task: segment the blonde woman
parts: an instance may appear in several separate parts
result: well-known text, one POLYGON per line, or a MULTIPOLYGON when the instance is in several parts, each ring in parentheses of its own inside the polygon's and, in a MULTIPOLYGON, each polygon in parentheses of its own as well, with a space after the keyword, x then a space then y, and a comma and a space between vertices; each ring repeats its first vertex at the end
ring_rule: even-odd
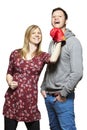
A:
POLYGON ((40 128, 40 123, 39 121, 41 117, 40 113, 38 109, 37 102, 38 91, 38 87, 37 85, 40 74, 44 66, 45 63, 50 64, 56 62, 60 54, 61 46, 61 42, 60 42, 57 44, 56 45, 53 54, 51 55, 45 52, 41 51, 40 47, 41 47, 42 36, 41 29, 36 25, 32 25, 28 27, 25 33, 24 42, 23 48, 14 50, 11 54, 10 56, 8 69, 7 72, 6 79, 9 87, 5 95, 5 101, 3 109, 4 118, 5 122, 5 130, 16 130, 18 122, 22 120, 25 124, 27 128, 27 130, 39 130, 40 128))

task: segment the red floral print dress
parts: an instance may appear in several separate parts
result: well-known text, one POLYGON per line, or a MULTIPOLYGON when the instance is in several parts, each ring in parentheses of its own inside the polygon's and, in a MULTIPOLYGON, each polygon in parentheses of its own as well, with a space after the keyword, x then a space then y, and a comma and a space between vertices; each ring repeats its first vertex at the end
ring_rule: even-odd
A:
POLYGON ((40 111, 39 112, 37 104, 38 90, 38 85, 37 87, 39 77, 42 70, 45 64, 49 62, 49 58, 51 56, 47 53, 45 52, 43 52, 37 56, 32 58, 31 60, 25 60, 20 57, 20 55, 19 50, 15 50, 11 53, 10 57, 8 69, 7 74, 11 74, 13 76, 13 80, 18 82, 18 87, 14 90, 13 90, 9 87, 5 95, 5 101, 3 109, 3 113, 7 118, 14 119, 20 121, 30 122, 38 120, 41 118, 40 111))

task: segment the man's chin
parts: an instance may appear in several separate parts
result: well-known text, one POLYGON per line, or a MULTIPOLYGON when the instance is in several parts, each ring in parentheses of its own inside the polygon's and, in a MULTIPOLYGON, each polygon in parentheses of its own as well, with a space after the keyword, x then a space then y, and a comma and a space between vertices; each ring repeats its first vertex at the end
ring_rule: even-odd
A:
POLYGON ((60 26, 58 25, 54 25, 55 28, 60 28, 60 26))

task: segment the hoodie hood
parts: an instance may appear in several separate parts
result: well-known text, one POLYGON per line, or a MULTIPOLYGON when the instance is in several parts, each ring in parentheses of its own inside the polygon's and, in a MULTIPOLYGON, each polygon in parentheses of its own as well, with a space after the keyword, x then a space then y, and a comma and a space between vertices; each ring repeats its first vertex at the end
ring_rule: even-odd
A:
POLYGON ((67 39, 71 37, 76 35, 71 31, 72 30, 67 29, 66 28, 65 37, 67 39))

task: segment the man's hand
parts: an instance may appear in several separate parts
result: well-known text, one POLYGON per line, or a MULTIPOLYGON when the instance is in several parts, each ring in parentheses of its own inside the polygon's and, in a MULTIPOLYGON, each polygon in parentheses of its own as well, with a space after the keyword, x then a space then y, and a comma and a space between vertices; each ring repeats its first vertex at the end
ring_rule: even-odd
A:
POLYGON ((43 89, 43 91, 41 91, 42 96, 45 98, 46 98, 46 93, 43 89))
POLYGON ((66 97, 63 97, 59 94, 60 95, 56 96, 54 101, 65 102, 66 101, 66 97))

